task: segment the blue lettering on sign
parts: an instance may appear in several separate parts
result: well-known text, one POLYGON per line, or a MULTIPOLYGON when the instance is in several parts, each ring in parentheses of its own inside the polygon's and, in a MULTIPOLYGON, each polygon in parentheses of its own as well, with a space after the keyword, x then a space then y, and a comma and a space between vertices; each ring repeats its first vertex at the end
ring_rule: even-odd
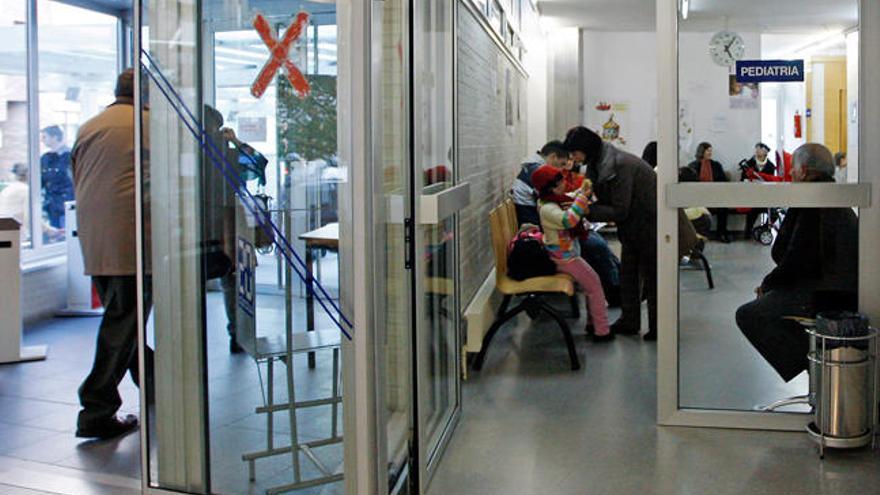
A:
POLYGON ((243 238, 238 238, 237 260, 238 284, 237 282, 238 306, 248 315, 253 317, 255 309, 255 278, 256 258, 253 244, 243 238))
POLYGON ((736 62, 736 81, 740 83, 785 82, 804 82, 804 60, 742 60, 736 62))

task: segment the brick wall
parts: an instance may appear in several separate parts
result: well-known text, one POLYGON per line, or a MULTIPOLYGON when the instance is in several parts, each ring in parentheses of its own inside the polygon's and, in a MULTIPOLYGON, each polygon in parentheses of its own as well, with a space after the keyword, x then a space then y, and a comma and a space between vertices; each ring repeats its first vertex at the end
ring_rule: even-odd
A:
POLYGON ((526 99, 527 80, 505 56, 467 8, 458 5, 457 94, 458 119, 457 126, 458 166, 460 181, 469 181, 471 189, 471 204, 459 214, 461 287, 461 302, 463 308, 469 303, 494 264, 488 220, 489 211, 504 199, 523 159, 526 155, 526 99), (508 86, 511 94, 512 127, 507 125, 506 119, 508 86))

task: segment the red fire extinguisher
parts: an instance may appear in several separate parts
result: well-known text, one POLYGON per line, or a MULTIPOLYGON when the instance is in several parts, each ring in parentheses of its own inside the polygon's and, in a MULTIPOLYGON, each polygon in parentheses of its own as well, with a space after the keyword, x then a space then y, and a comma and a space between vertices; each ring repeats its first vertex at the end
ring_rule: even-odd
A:
POLYGON ((794 134, 795 138, 802 138, 802 118, 799 112, 800 111, 796 111, 794 118, 794 134))

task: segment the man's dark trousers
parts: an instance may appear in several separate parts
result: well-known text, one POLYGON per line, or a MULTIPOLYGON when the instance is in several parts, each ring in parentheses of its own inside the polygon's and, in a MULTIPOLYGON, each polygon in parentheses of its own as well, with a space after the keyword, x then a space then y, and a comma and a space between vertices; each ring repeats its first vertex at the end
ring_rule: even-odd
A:
MULTIPOLYGON (((98 426, 114 417, 122 403, 117 387, 128 371, 133 381, 140 387, 137 346, 137 283, 135 275, 122 276, 93 276, 93 280, 104 309, 104 314, 98 331, 94 361, 91 371, 79 389, 79 395, 82 408, 78 417, 78 428, 98 426)), ((144 320, 150 312, 152 302, 150 280, 146 279, 144 286, 144 320)), ((146 363, 148 396, 151 392, 149 384, 152 377, 153 351, 147 347, 145 357, 146 363)))
POLYGON ((622 241, 622 250, 620 275, 621 289, 621 320, 626 326, 630 326, 638 330, 641 326, 641 305, 643 290, 647 297, 648 307, 649 331, 657 332, 657 254, 656 245, 652 242, 643 243, 622 241))
POLYGON ((814 312, 811 306, 812 290, 789 289, 791 290, 773 290, 754 300, 739 307, 736 313, 736 322, 743 334, 755 348, 787 383, 808 368, 809 339, 803 327, 799 323, 783 318, 789 316, 814 317, 814 312))

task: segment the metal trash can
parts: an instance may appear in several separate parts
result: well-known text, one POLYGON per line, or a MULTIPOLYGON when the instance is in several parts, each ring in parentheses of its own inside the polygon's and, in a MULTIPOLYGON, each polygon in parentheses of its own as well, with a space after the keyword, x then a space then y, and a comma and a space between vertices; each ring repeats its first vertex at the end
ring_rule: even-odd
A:
POLYGON ((815 413, 814 421, 807 426, 808 432, 819 445, 820 455, 824 455, 824 448, 858 448, 874 442, 878 412, 877 367, 877 329, 870 327, 865 316, 858 313, 835 311, 822 313, 816 317, 816 327, 806 330, 810 336, 810 352, 808 358, 810 362, 811 398, 815 413))

